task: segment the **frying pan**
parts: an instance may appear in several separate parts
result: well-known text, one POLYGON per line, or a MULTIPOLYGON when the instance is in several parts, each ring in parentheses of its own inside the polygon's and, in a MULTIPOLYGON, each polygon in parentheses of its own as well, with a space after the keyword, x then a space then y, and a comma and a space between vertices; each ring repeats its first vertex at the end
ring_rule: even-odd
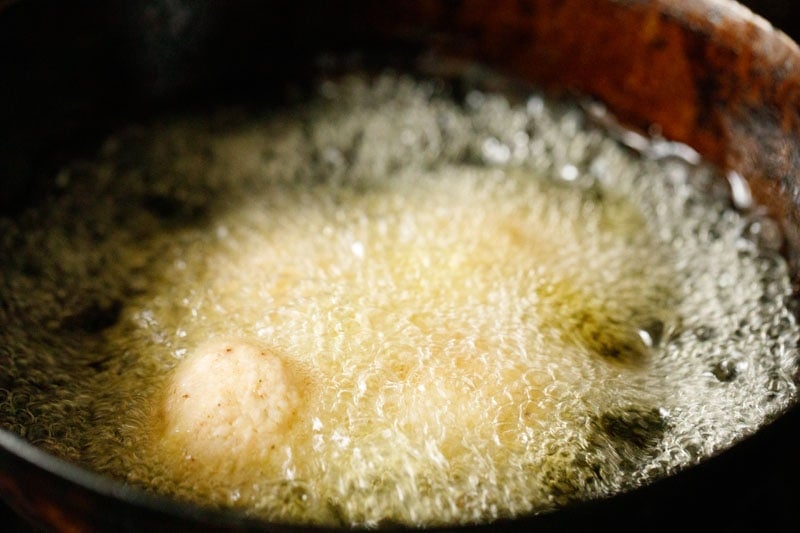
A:
MULTIPOLYGON (((800 278, 800 53, 795 43, 738 4, 725 0, 413 0, 357 1, 155 0, 147 2, 112 0, 7 0, 0 7, 0 215, 13 218, 47 194, 56 169, 74 156, 93 153, 103 136, 127 121, 169 110, 201 107, 209 103, 268 98, 285 79, 302 78, 319 53, 345 53, 368 50, 370 57, 410 63, 421 54, 483 62, 502 72, 555 91, 577 92, 601 100, 630 127, 644 129, 656 123, 667 138, 687 143, 722 168, 736 170, 748 180, 755 198, 782 222, 795 292, 800 278)), ((701 464, 647 486, 603 500, 571 505, 557 512, 469 528, 476 530, 672 530, 689 527, 729 531, 795 530, 800 522, 800 455, 795 451, 800 428, 800 408, 792 407, 753 436, 701 464)), ((239 515, 194 507, 144 493, 59 460, 0 429, 0 496, 33 527, 67 531, 163 531, 187 530, 289 531, 305 529, 254 521, 239 515)), ((0 350, 0 368, 14 355, 0 350)))

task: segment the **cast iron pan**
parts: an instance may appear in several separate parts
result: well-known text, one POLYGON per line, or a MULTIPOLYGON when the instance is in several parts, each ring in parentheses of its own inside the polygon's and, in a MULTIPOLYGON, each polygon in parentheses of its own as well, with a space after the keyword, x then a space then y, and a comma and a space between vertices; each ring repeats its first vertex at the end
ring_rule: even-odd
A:
MULTIPOLYGON (((367 50, 370 57, 412 62, 421 53, 481 61, 507 74, 553 90, 581 93, 600 99, 632 127, 645 128, 656 122, 668 138, 688 143, 723 168, 737 170, 747 178, 755 195, 783 224, 795 288, 800 277, 800 50, 790 39, 729 0, 590 0, 356 1, 157 0, 149 1, 0 0, 0 215, 12 217, 46 195, 55 169, 73 156, 92 153, 101 138, 117 125, 150 114, 211 103, 270 97, 285 79, 301 79, 320 51, 341 54, 367 50)), ((755 435, 703 464, 634 491, 604 500, 571 506, 555 513, 473 528, 546 531, 615 530, 645 531, 708 528, 717 531, 796 530, 800 521, 800 455, 796 451, 800 425, 800 409, 792 408, 755 435)), ((33 527, 65 531, 248 530, 289 531, 295 528, 251 521, 235 515, 209 511, 154 497, 67 464, 0 429, 0 496, 33 527)))

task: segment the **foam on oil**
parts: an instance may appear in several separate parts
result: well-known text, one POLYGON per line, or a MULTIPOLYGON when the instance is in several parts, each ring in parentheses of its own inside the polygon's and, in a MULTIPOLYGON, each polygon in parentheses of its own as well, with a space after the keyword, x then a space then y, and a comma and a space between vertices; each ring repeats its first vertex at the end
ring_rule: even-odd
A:
POLYGON ((791 291, 775 224, 754 210, 735 210, 712 168, 656 143, 644 143, 648 158, 591 124, 580 107, 534 94, 523 105, 474 90, 457 103, 439 85, 390 74, 372 78, 360 74, 323 82, 312 101, 284 112, 248 113, 226 110, 215 115, 167 120, 126 130, 108 141, 96 160, 74 164, 59 175, 61 193, 17 222, 3 221, 2 251, 8 259, 0 287, 0 357, 9 363, 0 377, 0 423, 58 455, 154 491, 211 505, 232 506, 271 520, 345 525, 470 523, 552 509, 565 503, 636 487, 707 457, 752 432, 795 400, 797 324, 787 306, 791 291))

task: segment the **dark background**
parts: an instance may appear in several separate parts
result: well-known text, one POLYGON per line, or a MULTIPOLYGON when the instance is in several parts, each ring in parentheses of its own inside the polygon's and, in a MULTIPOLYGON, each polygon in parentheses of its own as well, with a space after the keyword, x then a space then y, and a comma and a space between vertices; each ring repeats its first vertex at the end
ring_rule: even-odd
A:
MULTIPOLYGON (((718 498, 711 498, 705 502, 696 502, 699 511, 704 505, 718 506, 719 524, 723 531, 800 531, 800 480, 796 476, 800 471, 800 442, 794 438, 800 436, 799 417, 795 416, 783 424, 790 431, 780 433, 776 431, 773 444, 776 457, 799 456, 783 470, 766 456, 764 469, 756 466, 738 473, 730 473, 732 477, 739 476, 750 477, 754 480, 746 499, 737 499, 728 506, 718 498), (741 501, 747 502, 743 508, 741 501)), ((800 42, 800 3, 795 0, 742 0, 741 2, 796 40, 800 42)), ((28 533, 35 531, 0 501, 0 531, 11 533, 28 533)), ((698 527, 711 525, 711 531, 717 531, 712 524, 697 524, 698 527)), ((648 527, 643 524, 642 531, 647 531, 648 527)), ((0 0, 0 9, 4 3, 0 0)))

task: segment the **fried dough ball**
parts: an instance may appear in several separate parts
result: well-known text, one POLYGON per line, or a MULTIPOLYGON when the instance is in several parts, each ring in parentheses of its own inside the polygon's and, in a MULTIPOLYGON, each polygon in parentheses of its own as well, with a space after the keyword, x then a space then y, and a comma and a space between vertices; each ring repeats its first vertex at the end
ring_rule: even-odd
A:
POLYGON ((298 392, 289 372, 280 357, 268 350, 253 344, 239 340, 211 341, 193 351, 179 364, 171 378, 163 408, 166 438, 179 440, 187 456, 204 461, 217 462, 229 458, 237 462, 253 462, 265 457, 280 439, 280 434, 296 415, 298 392))

